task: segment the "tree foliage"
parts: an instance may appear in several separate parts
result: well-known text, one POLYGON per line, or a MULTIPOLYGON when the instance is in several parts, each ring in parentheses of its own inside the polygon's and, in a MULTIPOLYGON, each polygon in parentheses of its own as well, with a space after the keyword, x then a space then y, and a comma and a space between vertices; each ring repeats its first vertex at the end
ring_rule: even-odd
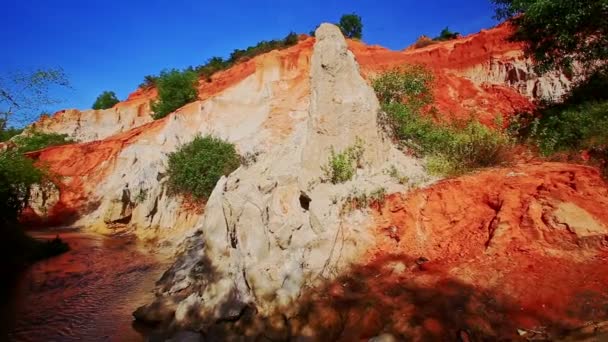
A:
POLYGON ((362 33, 363 27, 362 18, 358 15, 354 13, 350 14, 346 14, 341 17, 338 26, 341 30, 345 37, 352 39, 362 39, 362 33))
POLYGON ((589 70, 599 61, 605 61, 608 54, 608 1, 602 0, 492 0, 496 7, 496 16, 501 20, 511 18, 518 29, 512 39, 527 42, 527 52, 538 61, 540 71, 545 71, 559 67, 569 68, 574 60, 581 61, 589 70))
POLYGON ((433 76, 425 67, 417 65, 407 65, 391 70, 373 79, 372 84, 381 103, 386 123, 396 140, 403 146, 417 154, 427 158, 427 167, 430 172, 438 174, 459 174, 477 168, 490 166, 501 162, 504 148, 509 144, 509 139, 504 134, 491 130, 473 119, 463 122, 449 124, 436 122, 426 115, 426 109, 433 104, 432 90, 433 76))
POLYGON ((0 142, 4 142, 7 141, 13 137, 23 132, 23 129, 19 128, 10 127, 8 128, 0 129, 0 142))
POLYGON ((92 107, 92 109, 98 110, 111 108, 115 105, 120 102, 116 95, 113 91, 103 91, 97 98, 92 107))
POLYGON ((392 103, 397 102, 406 104, 416 111, 433 101, 431 88, 434 77, 432 73, 422 65, 404 65, 388 71, 380 75, 372 80, 372 85, 381 103, 392 103))
POLYGON ((16 150, 20 153, 25 153, 42 149, 47 147, 68 144, 75 142, 67 136, 67 134, 50 133, 46 133, 37 131, 31 131, 26 134, 17 136, 13 140, 16 146, 16 150))
POLYGON ((19 215, 26 205, 29 197, 29 190, 32 185, 40 183, 44 175, 43 171, 35 167, 32 160, 15 151, 5 151, 0 153, 0 219, 4 224, 15 223, 19 215))
POLYGON ((176 69, 162 71, 156 82, 156 86, 158 91, 158 99, 152 103, 153 119, 159 119, 168 115, 168 114, 185 105, 196 100, 198 96, 198 92, 196 87, 198 79, 196 72, 189 70, 180 71, 176 69))
POLYGON ((240 158, 233 144, 211 136, 198 136, 191 142, 182 146, 177 151, 169 154, 168 164, 169 188, 176 193, 181 193, 191 195, 196 198, 206 200, 210 195, 217 182, 221 177, 229 174, 239 167, 240 163, 240 158))
POLYGON ((9 120, 22 124, 29 123, 34 117, 35 113, 39 113, 41 109, 46 106, 55 104, 61 102, 51 95, 51 89, 57 87, 69 87, 69 83, 63 70, 59 68, 53 69, 39 69, 32 72, 15 72, 4 75, 0 75, 0 132, 7 128, 9 120))
POLYGON ((460 34, 457 32, 453 32, 449 30, 449 27, 446 27, 441 31, 439 36, 434 38, 433 40, 436 41, 446 41, 456 39, 458 38, 460 34))

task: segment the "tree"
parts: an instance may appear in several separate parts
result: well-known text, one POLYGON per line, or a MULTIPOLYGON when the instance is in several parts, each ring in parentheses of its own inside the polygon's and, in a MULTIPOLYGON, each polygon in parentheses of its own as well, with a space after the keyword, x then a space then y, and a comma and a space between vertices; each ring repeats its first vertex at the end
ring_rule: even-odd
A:
POLYGON ((0 131, 4 131, 10 120, 22 124, 29 123, 34 117, 34 113, 39 113, 42 107, 58 103, 59 101, 50 95, 50 90, 54 87, 69 87, 69 83, 62 69, 57 68, 53 69, 39 69, 33 72, 14 72, 0 77, 0 131))
POLYGON ((345 37, 353 39, 362 39, 362 32, 363 26, 361 17, 353 13, 351 14, 347 14, 342 16, 338 25, 345 37))
POLYGON ((198 94, 196 87, 198 76, 196 72, 192 70, 188 70, 180 71, 176 69, 162 71, 156 82, 156 86, 158 91, 158 100, 152 103, 153 119, 159 119, 166 116, 170 113, 190 102, 196 101, 198 94))
POLYGON ((286 46, 290 46, 294 45, 298 43, 298 35, 294 32, 290 32, 283 40, 284 45, 286 46))
POLYGON ((608 1, 601 0, 491 0, 496 6, 496 18, 501 19, 511 19, 517 28, 513 40, 527 42, 527 53, 534 57, 538 64, 540 72, 562 67, 569 68, 574 60, 581 62, 588 71, 592 71, 598 65, 598 61, 605 61, 608 54, 608 1))
POLYGON ((453 32, 449 30, 449 27, 447 27, 443 29, 438 37, 437 37, 432 40, 439 41, 445 41, 452 40, 458 38, 459 34, 458 32, 453 32))
POLYGON ((95 102, 92 107, 92 108, 96 110, 112 108, 115 105, 120 102, 116 95, 113 91, 105 91, 100 95, 98 96, 95 102))

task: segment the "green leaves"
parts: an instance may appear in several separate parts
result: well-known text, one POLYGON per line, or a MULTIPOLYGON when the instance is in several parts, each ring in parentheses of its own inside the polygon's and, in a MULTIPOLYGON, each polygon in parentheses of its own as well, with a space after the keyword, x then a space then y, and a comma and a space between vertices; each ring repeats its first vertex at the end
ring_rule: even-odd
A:
POLYGON ((362 39, 362 33, 363 25, 361 17, 354 13, 351 14, 346 14, 341 17, 338 26, 341 30, 345 37, 352 39, 362 39))
POLYGON ((420 110, 425 105, 432 103, 433 99, 431 89, 434 78, 432 73, 422 65, 405 65, 388 71, 373 79, 372 85, 381 103, 392 103, 397 102, 406 104, 416 111, 420 110))
POLYGON ((120 102, 116 95, 113 91, 104 91, 103 93, 98 96, 95 102, 92 107, 92 109, 98 110, 111 108, 115 105, 120 102))
POLYGON ((372 83, 394 136, 401 144, 419 155, 427 158, 427 167, 430 172, 438 174, 456 174, 468 171, 476 168, 494 165, 500 162, 502 157, 502 151, 510 142, 509 138, 504 134, 492 130, 474 120, 453 124, 437 123, 423 113, 425 107, 432 104, 433 100, 431 90, 433 78, 431 73, 422 66, 405 66, 391 70, 374 79, 372 83))
POLYGON ((517 29, 513 39, 527 43, 527 51, 538 63, 538 70, 542 72, 558 68, 570 68, 574 60, 580 61, 589 71, 593 70, 599 61, 605 61, 608 54, 608 20, 608 0, 588 0, 584 1, 562 0, 492 0, 496 7, 496 15, 498 19, 507 19, 511 18, 517 29))
POLYGON ((179 193, 190 194, 196 198, 206 200, 210 195, 218 180, 224 175, 228 175, 238 168, 240 164, 239 156, 236 151, 234 145, 220 139, 208 135, 203 137, 199 136, 189 143, 180 147, 178 151, 170 154, 168 162, 169 188, 173 191, 179 193))
POLYGON ((67 144, 75 142, 65 134, 51 133, 46 133, 34 131, 26 135, 22 135, 15 137, 14 141, 17 146, 16 151, 20 153, 25 153, 42 149, 51 146, 62 145, 67 144))
POLYGON ((179 108, 189 103, 197 100, 198 96, 198 92, 196 86, 198 80, 198 76, 196 72, 192 70, 188 70, 180 71, 176 69, 162 71, 156 82, 156 86, 158 91, 158 100, 152 103, 153 118, 156 120, 164 117, 179 108))
POLYGON ((15 151, 5 151, 0 153, 0 221, 7 224, 17 222, 18 217, 21 212, 27 203, 30 187, 41 182, 44 176, 43 172, 35 167, 32 160, 15 151))
POLYGON ((330 156, 327 165, 323 166, 322 169, 327 180, 334 184, 342 183, 352 179, 355 173, 356 169, 362 167, 362 159, 364 151, 364 143, 361 139, 357 138, 355 144, 338 153, 332 148, 330 151, 330 156))

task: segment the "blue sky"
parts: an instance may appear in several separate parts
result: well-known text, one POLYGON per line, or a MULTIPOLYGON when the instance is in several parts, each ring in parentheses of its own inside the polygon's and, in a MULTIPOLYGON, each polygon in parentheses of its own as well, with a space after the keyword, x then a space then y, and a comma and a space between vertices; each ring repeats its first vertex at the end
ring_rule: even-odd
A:
POLYGON ((342 14, 355 12, 364 18, 363 42, 377 44, 393 49, 403 49, 422 34, 433 36, 446 26, 455 31, 467 34, 495 25, 492 6, 489 0, 450 1, 446 0, 306 0, 302 1, 262 0, 207 1, 203 0, 104 0, 0 0, 0 31, 3 37, 0 58, 0 73, 42 67, 61 67, 66 71, 73 89, 56 94, 65 101, 47 111, 69 108, 85 109, 90 107, 98 94, 105 90, 114 90, 122 100, 141 83, 144 75, 157 73, 164 68, 181 68, 202 63, 212 56, 226 56, 236 48, 243 48, 262 40, 284 37, 290 31, 306 33, 322 22, 337 22, 342 14))

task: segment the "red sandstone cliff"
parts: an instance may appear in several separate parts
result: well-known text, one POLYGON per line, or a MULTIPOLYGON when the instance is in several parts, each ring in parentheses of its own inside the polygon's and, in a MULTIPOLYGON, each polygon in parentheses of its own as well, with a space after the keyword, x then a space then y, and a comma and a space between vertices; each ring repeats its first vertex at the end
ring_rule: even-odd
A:
MULTIPOLYGON (((583 166, 555 163, 524 163, 509 167, 492 169, 436 183, 413 191, 401 190, 373 212, 369 221, 361 219, 349 234, 359 237, 358 229, 365 226, 365 249, 349 256, 355 264, 349 271, 300 295, 301 300, 314 299, 309 312, 298 312, 290 326, 300 334, 311 331, 346 340, 371 337, 385 331, 419 340, 454 336, 518 337, 517 328, 524 336, 556 334, 592 321, 605 320, 608 246, 608 186, 595 169, 583 166)), ((234 142, 241 153, 256 153, 267 159, 283 145, 289 147, 310 137, 309 127, 331 123, 333 118, 321 116, 311 119, 324 99, 310 83, 315 38, 305 38, 293 47, 259 56, 213 76, 212 82, 199 81, 199 99, 161 120, 151 121, 148 102, 155 97, 155 89, 135 91, 127 100, 106 111, 61 111, 34 124, 40 129, 70 134, 82 143, 45 149, 29 154, 55 173, 58 190, 53 196, 39 196, 23 218, 55 224, 75 224, 106 229, 125 224, 140 236, 179 240, 194 229, 208 226, 201 212, 179 197, 169 196, 163 186, 166 155, 198 134, 211 133, 234 142)), ((531 61, 524 56, 520 45, 506 40, 513 29, 505 24, 473 35, 421 48, 393 51, 355 41, 347 41, 364 77, 369 79, 379 72, 406 63, 421 63, 432 69, 436 79, 434 90, 437 107, 444 120, 475 115, 485 123, 494 124, 494 118, 532 109, 537 99, 558 98, 567 92, 571 80, 561 74, 535 75, 531 61)), ((205 254, 240 282, 242 293, 266 290, 256 276, 272 266, 260 262, 262 234, 272 248, 291 251, 297 243, 290 234, 305 234, 298 228, 291 231, 290 218, 281 216, 298 206, 299 184, 290 183, 287 190, 274 190, 277 185, 261 176, 260 184, 247 192, 264 191, 271 193, 265 217, 280 217, 271 223, 260 219, 260 226, 286 223, 280 229, 237 231, 203 232, 212 237, 234 235, 232 242, 216 239, 229 247, 205 254), (247 256, 236 271, 212 257, 233 255, 239 247, 247 256)), ((203 291, 180 279, 162 286, 195 296, 190 301, 210 306, 196 296, 203 291)), ((176 262, 176 271, 197 264, 188 251, 203 248, 198 240, 176 262)), ((227 179, 222 197, 251 180, 227 179)), ((324 101, 324 106, 343 110, 349 94, 341 94, 336 102, 324 101)), ((316 237, 330 234, 314 223, 333 215, 308 220, 316 237)), ((246 215, 256 215, 259 203, 250 199, 243 204, 246 215)), ((331 208, 329 198, 313 197, 315 207, 320 202, 331 208)), ((264 299, 255 297, 260 309, 270 310, 264 299)), ((184 300, 176 310, 186 310, 191 303, 184 300)), ((259 324, 275 330, 272 319, 259 324)), ((222 209, 218 199, 208 211, 222 209)), ((317 252, 324 244, 317 242, 310 250, 317 252)), ((366 93, 361 84, 352 89, 366 93)), ((313 194, 330 194, 325 188, 313 194)), ((319 255, 312 253, 306 258, 315 259, 319 255)), ((273 282, 293 282, 277 278, 273 282)), ((248 176, 254 171, 240 171, 248 176)))

